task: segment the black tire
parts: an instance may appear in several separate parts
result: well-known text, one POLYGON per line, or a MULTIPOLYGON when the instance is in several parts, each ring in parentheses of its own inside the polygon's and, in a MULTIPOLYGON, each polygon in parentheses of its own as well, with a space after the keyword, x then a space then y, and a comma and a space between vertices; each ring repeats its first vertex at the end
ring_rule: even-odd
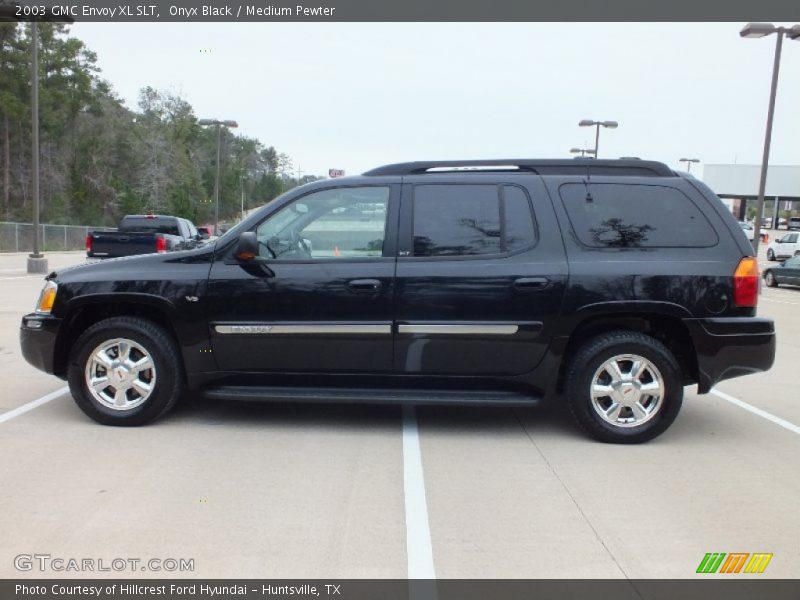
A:
POLYGON ((764 273, 764 278, 765 284, 769 287, 777 287, 778 283, 771 270, 769 270, 764 273))
MULTIPOLYGON (((581 428, 594 438, 602 442, 630 444, 648 441, 663 433, 674 421, 680 410, 683 398, 683 388, 680 368, 674 356, 662 343, 642 333, 621 330, 606 333, 590 339, 582 345, 572 359, 568 368, 566 380, 566 399, 573 416, 581 428), (601 417, 594 407, 590 392, 595 375, 604 363, 619 355, 634 355, 646 359, 659 372, 664 391, 651 416, 641 424, 629 426, 615 425, 601 417)), ((622 408, 626 413, 634 416, 630 408, 622 408)), ((644 402, 654 401, 651 397, 644 402)))
MULTIPOLYGON (((180 352, 174 339, 164 328, 151 321, 136 317, 114 317, 100 321, 89 328, 80 336, 71 349, 68 370, 68 381, 71 393, 78 406, 90 417, 101 424, 123 426, 136 426, 145 424, 159 418, 172 408, 182 394, 185 386, 180 352), (116 339, 128 340, 146 351, 154 366, 152 370, 144 371, 143 378, 151 377, 152 388, 146 398, 136 390, 124 393, 142 403, 123 409, 114 409, 96 398, 89 389, 85 375, 91 358, 99 347, 116 339)), ((130 357, 140 359, 144 356, 133 346, 130 357)), ((105 378, 111 377, 106 369, 105 378)), ((111 382, 107 390, 114 389, 111 382)))
POLYGON ((771 261, 775 261, 776 259, 774 252, 772 249, 768 249, 766 254, 767 260, 771 261))

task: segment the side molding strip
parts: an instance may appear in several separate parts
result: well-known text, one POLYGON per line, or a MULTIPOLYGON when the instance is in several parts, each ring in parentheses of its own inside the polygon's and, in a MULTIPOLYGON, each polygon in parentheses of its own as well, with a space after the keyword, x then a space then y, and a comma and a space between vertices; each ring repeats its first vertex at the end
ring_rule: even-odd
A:
POLYGON ((507 324, 400 324, 398 327, 398 333, 415 334, 434 334, 457 335, 471 334, 476 335, 512 335, 517 333, 519 329, 519 325, 507 324))
POLYGON ((221 334, 254 335, 273 334, 288 335, 297 334, 373 334, 392 335, 392 329, 390 324, 299 324, 295 325, 259 323, 245 323, 240 324, 214 325, 215 332, 221 334))

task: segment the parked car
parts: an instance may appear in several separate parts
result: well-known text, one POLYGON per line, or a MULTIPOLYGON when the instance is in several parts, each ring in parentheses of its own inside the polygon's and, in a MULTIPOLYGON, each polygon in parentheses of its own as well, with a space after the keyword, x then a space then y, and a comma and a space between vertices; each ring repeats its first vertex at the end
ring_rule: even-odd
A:
POLYGON ((788 219, 787 225, 788 229, 792 230, 796 230, 800 229, 800 217, 792 217, 788 219))
POLYGON ((196 228, 189 220, 173 216, 147 214, 124 216, 117 231, 93 231, 86 236, 86 250, 88 258, 111 258, 150 253, 162 253, 195 248, 201 239, 196 228))
POLYGON ((207 227, 197 227, 198 234, 200 235, 201 240, 209 240, 211 237, 211 228, 207 227))
MULTIPOLYGON (((747 238, 751 243, 754 241, 755 233, 755 229, 753 225, 749 223, 740 221, 739 224, 741 228, 744 232, 747 238)), ((769 238, 768 234, 762 231, 761 230, 759 237, 762 243, 767 243, 769 238)))
POLYGON ((776 287, 781 284, 800 285, 800 255, 788 259, 779 265, 771 266, 763 272, 763 277, 766 285, 770 287, 776 287))
POLYGON ((85 265, 49 274, 35 311, 21 319, 22 354, 33 366, 66 379, 78 407, 100 424, 141 425, 164 415, 186 391, 213 399, 471 404, 524 407, 563 397, 581 428, 605 442, 636 443, 664 433, 679 413, 684 386, 695 384, 702 395, 722 380, 770 369, 776 352, 773 321, 755 316, 759 284, 758 264, 737 223, 707 186, 658 162, 639 160, 521 160, 401 163, 376 168, 360 176, 322 180, 291 190, 245 218, 217 241, 194 250, 85 265), (372 209, 355 218, 338 209, 367 205, 372 209))
POLYGON ((793 256, 800 254, 800 234, 796 233, 787 233, 782 237, 776 239, 769 244, 766 255, 769 261, 773 261, 793 256))

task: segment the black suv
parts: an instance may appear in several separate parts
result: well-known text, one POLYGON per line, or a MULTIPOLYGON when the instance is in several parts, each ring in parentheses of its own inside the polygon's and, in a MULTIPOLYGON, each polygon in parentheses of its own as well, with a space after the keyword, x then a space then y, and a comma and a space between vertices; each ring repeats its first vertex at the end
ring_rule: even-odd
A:
POLYGON ((76 402, 92 418, 104 424, 139 425, 163 415, 188 390, 216 399, 438 403, 524 406, 563 396, 579 424, 597 440, 639 443, 661 434, 677 417, 685 386, 696 383, 701 394, 721 380, 770 369, 776 352, 773 321, 755 317, 759 287, 758 266, 742 229, 711 190, 693 178, 651 161, 578 159, 420 162, 383 166, 356 177, 319 181, 294 189, 252 214, 216 241, 196 250, 113 260, 49 274, 36 311, 22 319, 21 342, 25 359, 40 369, 67 379, 76 402))

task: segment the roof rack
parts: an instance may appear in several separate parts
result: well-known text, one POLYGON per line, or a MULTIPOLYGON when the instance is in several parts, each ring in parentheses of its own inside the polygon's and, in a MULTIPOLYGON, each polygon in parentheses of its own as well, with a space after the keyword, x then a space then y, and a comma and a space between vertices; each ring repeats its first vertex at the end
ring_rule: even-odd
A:
POLYGON ((431 174, 446 172, 510 172, 519 171, 543 175, 603 175, 673 177, 674 173, 668 166, 660 162, 637 159, 613 159, 572 158, 568 159, 506 159, 447 161, 422 161, 391 164, 371 169, 362 175, 369 176, 392 175, 397 176, 431 174))

